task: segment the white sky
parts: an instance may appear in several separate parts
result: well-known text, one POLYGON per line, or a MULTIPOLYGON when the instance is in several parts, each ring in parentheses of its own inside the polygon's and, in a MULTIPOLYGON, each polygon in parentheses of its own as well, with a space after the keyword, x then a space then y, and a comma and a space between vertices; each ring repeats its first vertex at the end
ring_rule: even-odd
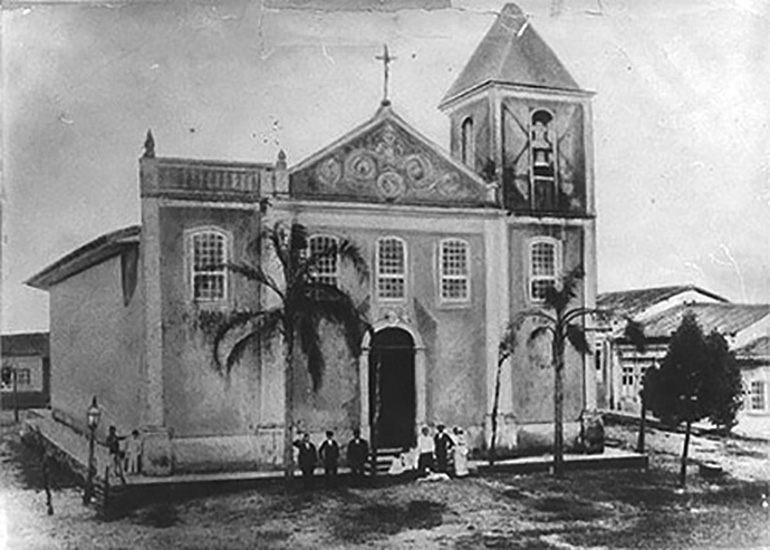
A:
MULTIPOLYGON (((147 128, 154 130, 157 155, 234 160, 273 161, 282 146, 293 165, 374 114, 380 99, 383 67, 374 59, 386 41, 397 60, 391 66, 393 108, 428 137, 448 148, 448 121, 436 106, 490 25, 503 2, 464 0, 451 9, 350 13, 263 9, 258 2, 241 0, 192 5, 187 2, 112 4, 31 4, 3 9, 3 120, 4 209, 2 327, 4 332, 48 329, 47 293, 23 287, 21 282, 66 253, 101 234, 139 221, 138 162, 147 128)), ((523 0, 518 3, 583 88, 593 90, 600 291, 672 284, 696 284, 738 302, 770 302, 770 3, 759 0, 523 0)))

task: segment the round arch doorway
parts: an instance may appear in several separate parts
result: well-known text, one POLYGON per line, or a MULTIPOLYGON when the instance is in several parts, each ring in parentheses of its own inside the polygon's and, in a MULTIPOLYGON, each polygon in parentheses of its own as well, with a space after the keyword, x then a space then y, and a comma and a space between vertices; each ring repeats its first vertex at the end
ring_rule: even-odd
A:
POLYGON ((398 328, 385 328, 375 333, 371 343, 369 363, 369 385, 370 423, 377 446, 382 449, 412 447, 415 441, 416 402, 415 381, 415 345, 412 336, 405 330, 398 328))

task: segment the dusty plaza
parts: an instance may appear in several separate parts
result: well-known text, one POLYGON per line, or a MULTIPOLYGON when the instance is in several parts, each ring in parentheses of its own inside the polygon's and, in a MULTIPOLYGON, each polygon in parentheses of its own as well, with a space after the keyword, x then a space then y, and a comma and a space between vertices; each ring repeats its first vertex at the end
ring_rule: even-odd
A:
MULTIPOLYGON (((3 426, 0 478, 0 542, 12 550, 154 548, 204 549, 377 548, 539 549, 612 548, 766 548, 770 546, 770 511, 767 494, 770 487, 769 446, 766 442, 696 437, 687 491, 677 490, 675 470, 683 436, 654 430, 647 435, 652 461, 649 469, 572 471, 559 481, 546 472, 521 475, 495 473, 431 483, 385 478, 363 487, 351 487, 345 479, 339 488, 304 492, 298 479, 288 490, 282 483, 250 490, 193 497, 178 495, 129 511, 119 517, 101 518, 93 509, 81 506, 82 490, 60 471, 52 474, 54 516, 48 516, 37 456, 20 443, 15 425, 3 426), (720 463, 728 474, 718 479, 702 479, 695 464, 705 461, 720 463)), ((636 442, 636 430, 628 427, 608 428, 608 441, 632 449, 636 442)))

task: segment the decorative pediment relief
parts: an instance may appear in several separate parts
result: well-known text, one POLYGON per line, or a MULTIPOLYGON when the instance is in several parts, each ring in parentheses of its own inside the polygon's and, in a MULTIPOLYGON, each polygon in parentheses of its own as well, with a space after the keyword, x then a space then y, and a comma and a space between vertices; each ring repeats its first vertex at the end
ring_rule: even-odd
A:
POLYGON ((489 192, 487 186, 440 151, 393 119, 385 118, 370 128, 320 154, 318 158, 294 170, 291 177, 291 195, 300 198, 339 198, 346 201, 355 200, 371 202, 482 204, 488 202, 489 192))

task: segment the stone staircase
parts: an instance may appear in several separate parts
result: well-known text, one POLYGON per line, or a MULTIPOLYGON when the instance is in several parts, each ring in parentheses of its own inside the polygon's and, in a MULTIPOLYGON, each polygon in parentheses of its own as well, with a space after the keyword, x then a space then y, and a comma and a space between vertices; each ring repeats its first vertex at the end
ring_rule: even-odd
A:
MULTIPOLYGON (((378 449, 377 452, 376 469, 376 475, 386 475, 392 463, 393 459, 399 455, 403 451, 398 448, 386 448, 384 449, 378 449)), ((370 470, 372 466, 370 463, 370 470)))

